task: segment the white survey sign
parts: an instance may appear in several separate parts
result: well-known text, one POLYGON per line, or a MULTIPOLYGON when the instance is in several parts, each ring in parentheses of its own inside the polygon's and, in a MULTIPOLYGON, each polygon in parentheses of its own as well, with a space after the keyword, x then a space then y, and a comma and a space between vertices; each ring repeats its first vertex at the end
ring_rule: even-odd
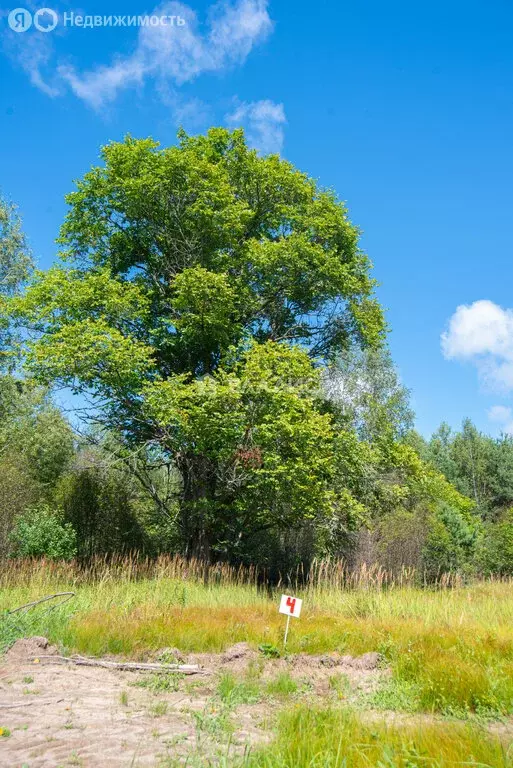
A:
POLYGON ((299 618, 300 616, 302 604, 302 599, 286 595, 282 595, 280 603, 279 612, 288 616, 299 618))

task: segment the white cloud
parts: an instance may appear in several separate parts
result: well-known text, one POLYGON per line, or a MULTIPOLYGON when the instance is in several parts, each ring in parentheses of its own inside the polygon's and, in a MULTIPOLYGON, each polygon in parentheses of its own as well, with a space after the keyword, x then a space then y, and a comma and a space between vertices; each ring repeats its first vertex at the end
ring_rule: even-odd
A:
POLYGON ((496 405, 491 407, 488 411, 488 418, 492 421, 503 424, 511 420, 512 416, 512 408, 500 405, 496 405))
POLYGON ((181 127, 190 132, 203 128, 211 122, 211 110, 209 105, 197 98, 193 98, 188 100, 183 100, 177 99, 172 103, 173 115, 176 124, 181 127))
POLYGON ((460 305, 450 319, 448 330, 441 335, 442 350, 446 359, 457 359, 472 362, 477 368, 482 381, 494 390, 509 391, 513 389, 513 310, 503 308, 488 300, 479 300, 470 305, 460 305))
POLYGON ((492 421, 499 424, 501 427, 501 432, 505 434, 513 434, 513 427, 512 408, 500 405, 494 405, 488 411, 488 418, 492 421))
POLYGON ((149 79, 181 85, 204 73, 220 71, 234 65, 243 63, 255 45, 267 37, 273 26, 267 11, 268 0, 235 0, 234 4, 225 1, 210 8, 207 34, 199 32, 197 17, 193 10, 180 2, 164 2, 152 11, 150 15, 161 16, 180 16, 187 22, 181 26, 168 24, 140 28, 134 51, 129 56, 117 56, 110 64, 100 66, 88 72, 80 73, 68 65, 60 65, 58 71, 76 95, 97 110, 114 99, 122 89, 143 85, 149 79))
MULTIPOLYGON (((59 86, 54 82, 49 82, 48 78, 43 76, 42 71, 47 68, 55 54, 54 44, 55 34, 44 34, 32 30, 22 34, 13 32, 7 28, 1 37, 1 47, 4 53, 25 72, 34 86, 50 97, 56 97, 59 93, 59 86)), ((33 11, 37 9, 31 2, 24 5, 33 11)), ((0 12, 0 16, 8 16, 8 11, 0 12)), ((50 80, 55 81, 55 76, 51 75, 50 80)), ((7 27, 7 18, 5 22, 7 27)))
POLYGON ((268 100, 263 100, 255 102, 240 104, 234 112, 226 116, 226 122, 231 127, 245 127, 248 143, 264 153, 278 153, 282 150, 284 135, 284 127, 286 120, 283 104, 278 104, 268 100))

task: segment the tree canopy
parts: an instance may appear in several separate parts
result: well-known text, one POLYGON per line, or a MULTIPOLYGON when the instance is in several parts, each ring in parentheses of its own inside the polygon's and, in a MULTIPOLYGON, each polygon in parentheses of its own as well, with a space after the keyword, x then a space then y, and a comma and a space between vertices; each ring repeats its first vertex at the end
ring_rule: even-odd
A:
POLYGON ((171 461, 181 474, 185 526, 196 541, 206 536, 206 519, 213 517, 213 528, 227 515, 226 529, 240 536, 243 527, 284 525, 329 509, 337 497, 330 484, 333 431, 330 415, 319 410, 316 365, 352 347, 376 347, 384 338, 384 318, 374 295, 369 261, 358 246, 358 233, 337 197, 276 156, 260 157, 246 146, 242 131, 210 130, 206 136, 190 137, 181 132, 177 146, 163 149, 150 139, 111 143, 102 149, 103 164, 87 173, 67 199, 70 209, 61 232, 61 263, 44 273, 37 273, 26 295, 15 303, 18 314, 38 337, 28 344, 28 369, 41 381, 68 387, 92 397, 91 417, 123 435, 127 446, 146 444, 155 461, 171 461))
MULTIPOLYGON (((262 157, 247 147, 242 131, 211 130, 204 136, 179 135, 177 145, 163 149, 151 139, 113 142, 102 149, 102 165, 90 169, 67 197, 69 209, 60 234, 60 261, 46 272, 35 272, 25 293, 10 300, 10 308, 23 328, 27 372, 46 385, 68 387, 81 395, 82 409, 103 445, 133 472, 166 520, 177 522, 182 550, 202 556, 244 557, 258 537, 301 529, 323 545, 324 551, 337 551, 354 528, 394 512, 444 504, 470 525, 471 504, 402 440, 412 421, 407 392, 399 383, 386 349, 384 316, 375 296, 370 262, 359 246, 359 234, 337 196, 277 156, 262 157)), ((95 485, 88 476, 70 487, 67 498, 75 498, 75 488, 95 485)))

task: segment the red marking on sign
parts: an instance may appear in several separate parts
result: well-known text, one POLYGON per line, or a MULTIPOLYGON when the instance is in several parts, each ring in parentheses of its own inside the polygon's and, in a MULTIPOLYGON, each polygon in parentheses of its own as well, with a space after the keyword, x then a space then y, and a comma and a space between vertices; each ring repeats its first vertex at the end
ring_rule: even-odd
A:
POLYGON ((287 607, 290 609, 290 613, 293 614, 296 602, 296 598, 288 597, 286 603, 287 607))

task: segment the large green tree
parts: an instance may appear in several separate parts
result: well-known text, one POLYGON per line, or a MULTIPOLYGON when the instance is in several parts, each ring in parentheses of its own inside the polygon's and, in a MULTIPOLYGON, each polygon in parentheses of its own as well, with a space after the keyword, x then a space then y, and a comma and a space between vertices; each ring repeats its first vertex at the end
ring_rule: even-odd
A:
MULTIPOLYGON (((308 517, 337 510, 352 515, 357 506, 347 488, 334 488, 336 435, 330 413, 323 407, 315 366, 352 348, 378 347, 384 336, 383 314, 375 299, 369 261, 358 246, 358 234, 339 199, 277 156, 260 157, 246 146, 243 132, 211 129, 206 136, 190 137, 181 132, 177 146, 162 149, 151 139, 111 143, 102 149, 103 164, 88 172, 67 199, 70 208, 61 232, 61 263, 45 273, 37 274, 24 298, 14 302, 19 317, 37 336, 27 343, 29 370, 44 382, 70 387, 90 399, 89 417, 122 436, 123 451, 143 453, 151 469, 162 462, 173 466, 180 474, 181 522, 186 544, 200 554, 233 543, 254 530, 295 525, 308 517)), ((150 493, 155 493, 150 481, 141 476, 150 493)))

